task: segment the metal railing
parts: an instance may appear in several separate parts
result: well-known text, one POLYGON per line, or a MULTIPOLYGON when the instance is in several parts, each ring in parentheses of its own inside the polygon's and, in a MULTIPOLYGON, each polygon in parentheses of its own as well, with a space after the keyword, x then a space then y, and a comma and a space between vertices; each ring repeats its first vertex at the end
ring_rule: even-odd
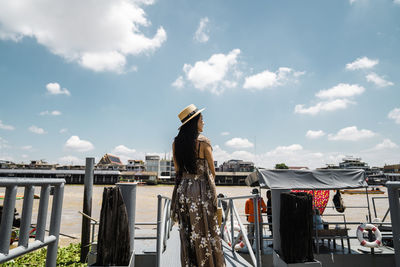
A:
POLYGON ((247 196, 228 197, 222 198, 218 198, 219 206, 221 206, 221 201, 229 201, 227 208, 222 214, 223 216, 223 221, 220 228, 221 236, 222 240, 225 232, 225 227, 228 221, 230 221, 230 231, 227 227, 227 232, 230 236, 231 244, 231 248, 234 253, 236 243, 239 243, 241 236, 244 240, 244 242, 248 249, 250 257, 254 266, 258 267, 262 266, 261 257, 260 238, 260 223, 258 219, 259 217, 259 211, 258 204, 260 197, 259 195, 249 195, 247 196), (240 216, 232 200, 239 199, 253 199, 254 215, 254 239, 256 242, 256 254, 254 254, 252 247, 246 234, 246 229, 241 221, 240 216), (235 217, 240 230, 239 235, 235 238, 234 231, 234 226, 235 222, 234 217, 235 217))
POLYGON ((395 255, 396 267, 400 267, 400 200, 399 202, 400 193, 399 188, 400 190, 400 182, 388 182, 384 185, 388 188, 389 203, 391 220, 392 224, 393 242, 394 243, 395 255))
POLYGON ((1 219, 0 234, 0 263, 4 262, 23 255, 48 245, 46 261, 46 266, 56 266, 57 250, 59 235, 65 179, 39 178, 0 178, 0 187, 6 187, 3 205, 3 211, 1 219), (14 248, 10 250, 10 243, 16 198, 17 191, 18 187, 24 187, 24 196, 22 212, 18 247, 14 248), (29 243, 29 233, 31 222, 35 186, 41 187, 40 200, 37 219, 37 228, 35 241, 29 243), (50 223, 49 235, 45 237, 47 215, 50 191, 50 185, 55 187, 52 204, 50 223))
POLYGON ((157 267, 161 267, 161 256, 166 247, 166 243, 168 238, 169 238, 172 227, 170 212, 171 199, 164 196, 158 195, 157 219, 157 234, 156 253, 156 257, 157 267), (163 202, 164 199, 164 204, 163 202))

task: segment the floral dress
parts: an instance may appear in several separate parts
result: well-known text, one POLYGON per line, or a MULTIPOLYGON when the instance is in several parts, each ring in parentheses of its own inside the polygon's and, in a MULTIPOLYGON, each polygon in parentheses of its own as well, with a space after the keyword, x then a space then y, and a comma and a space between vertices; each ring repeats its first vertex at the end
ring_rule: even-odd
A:
MULTIPOLYGON (((197 174, 183 173, 181 180, 176 186, 176 195, 172 197, 176 199, 176 210, 174 219, 178 221, 180 227, 181 253, 181 265, 187 267, 201 266, 214 267, 224 267, 225 263, 217 221, 217 200, 214 179, 209 169, 207 160, 197 157, 196 163, 197 167, 197 174)), ((200 148, 200 142, 204 142, 210 145, 210 141, 205 137, 200 134, 198 141, 200 148)))

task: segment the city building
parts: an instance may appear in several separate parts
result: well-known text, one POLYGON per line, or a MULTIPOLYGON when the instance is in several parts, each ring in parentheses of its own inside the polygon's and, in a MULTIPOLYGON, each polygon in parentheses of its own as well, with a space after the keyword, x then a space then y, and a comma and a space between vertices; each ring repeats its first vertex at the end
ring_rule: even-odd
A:
POLYGON ((160 172, 159 178, 162 179, 175 179, 175 172, 173 160, 161 159, 160 162, 160 172))
POLYGON ((105 154, 100 160, 97 164, 96 166, 98 169, 109 170, 124 170, 125 168, 125 167, 122 163, 119 157, 109 154, 105 154))
POLYGON ((127 171, 136 172, 144 172, 146 170, 145 165, 145 163, 141 160, 128 160, 128 164, 126 165, 126 169, 127 171))
POLYGON ((218 171, 221 172, 253 172, 255 168, 253 162, 232 159, 226 162, 219 166, 218 171))
POLYGON ((145 157, 145 163, 146 171, 149 172, 153 172, 157 173, 157 176, 160 176, 160 156, 156 155, 148 155, 146 156, 145 157))
POLYGON ((385 165, 383 168, 383 172, 386 173, 400 173, 400 164, 395 164, 393 165, 385 165))

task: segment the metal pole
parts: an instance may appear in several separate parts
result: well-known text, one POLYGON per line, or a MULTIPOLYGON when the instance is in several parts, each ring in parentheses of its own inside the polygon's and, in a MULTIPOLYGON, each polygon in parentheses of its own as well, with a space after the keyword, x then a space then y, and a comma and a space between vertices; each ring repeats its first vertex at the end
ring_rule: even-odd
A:
POLYGON ((388 182, 387 181, 386 186, 388 189, 389 203, 391 219, 392 224, 393 240, 395 251, 395 257, 396 267, 400 267, 400 209, 399 194, 400 182, 388 182))
POLYGON ((230 203, 230 211, 231 215, 230 213, 231 227, 231 247, 233 253, 234 251, 234 243, 233 245, 234 239, 234 228, 233 211, 233 201, 231 198, 230 203))
POLYGON ((372 221, 370 209, 369 197, 368 192, 368 187, 366 187, 366 194, 368 206, 369 223, 373 222, 372 221))
POLYGON ((44 185, 41 187, 40 200, 39 207, 38 211, 36 236, 35 240, 44 241, 45 232, 46 226, 47 214, 48 208, 48 204, 50 192, 50 186, 48 185, 44 185))
POLYGON ((161 238, 161 226, 162 228, 161 221, 161 215, 162 199, 161 195, 158 195, 158 199, 157 218, 157 238, 156 249, 157 253, 156 258, 157 265, 155 266, 160 267, 161 265, 161 256, 162 252, 161 245, 162 245, 161 238))
POLYGON ((21 218, 21 224, 19 236, 19 246, 22 246, 27 247, 28 245, 29 239, 30 223, 31 225, 32 210, 34 195, 34 187, 32 186, 25 186, 23 206, 21 218))
POLYGON ((257 267, 259 267, 261 266, 260 253, 260 233, 259 224, 260 226, 259 217, 259 209, 258 207, 259 197, 260 196, 256 195, 253 200, 254 202, 254 225, 255 229, 254 233, 255 233, 254 239, 256 243, 256 253, 257 267))
POLYGON ((48 247, 47 253, 46 266, 56 266, 57 255, 59 236, 61 217, 63 200, 64 190, 64 184, 60 184, 55 187, 52 206, 52 210, 50 222, 49 236, 53 236, 56 237, 55 241, 49 244, 48 247))
MULTIPOLYGON (((91 217, 92 203, 93 180, 94 178, 94 158, 86 158, 86 167, 84 181, 84 190, 83 209, 83 213, 91 217)), ((80 262, 82 263, 86 262, 86 259, 89 252, 90 238, 90 219, 82 215, 82 220, 81 243, 81 253, 80 262)))
POLYGON ((8 254, 9 252, 10 240, 12 227, 14 216, 15 203, 16 199, 17 190, 17 186, 7 186, 6 189, 3 205, 2 217, 0 231, 0 253, 4 254, 8 254))

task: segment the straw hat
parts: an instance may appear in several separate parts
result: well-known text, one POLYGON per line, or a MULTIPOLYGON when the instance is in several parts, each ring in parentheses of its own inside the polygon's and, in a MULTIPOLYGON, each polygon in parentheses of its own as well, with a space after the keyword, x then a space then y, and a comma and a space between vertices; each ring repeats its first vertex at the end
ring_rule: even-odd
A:
POLYGON ((182 125, 178 128, 180 128, 189 121, 193 118, 195 117, 202 112, 205 108, 199 110, 193 103, 182 110, 178 115, 178 117, 182 123, 182 125))

